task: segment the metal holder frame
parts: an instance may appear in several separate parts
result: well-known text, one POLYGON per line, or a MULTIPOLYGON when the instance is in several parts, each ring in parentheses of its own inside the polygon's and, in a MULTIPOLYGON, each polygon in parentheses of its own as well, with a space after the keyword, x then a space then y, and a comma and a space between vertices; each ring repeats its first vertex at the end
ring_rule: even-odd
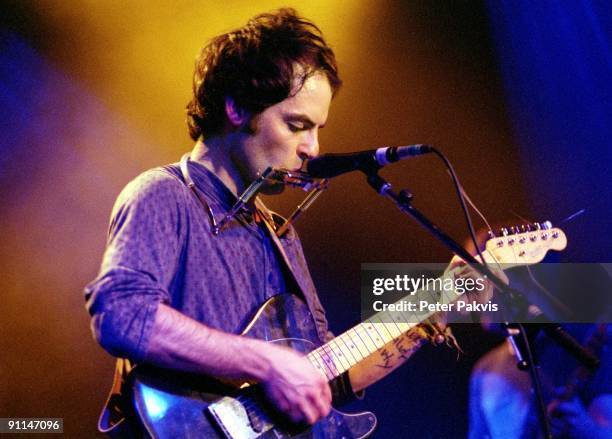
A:
POLYGON ((213 226, 213 234, 218 235, 236 215, 262 188, 266 183, 281 183, 285 185, 302 189, 308 193, 304 200, 297 207, 291 214, 287 220, 275 232, 278 237, 282 236, 288 228, 305 210, 309 208, 316 199, 328 186, 328 179, 316 179, 301 171, 293 171, 268 167, 254 182, 250 184, 240 196, 235 204, 219 223, 213 226))

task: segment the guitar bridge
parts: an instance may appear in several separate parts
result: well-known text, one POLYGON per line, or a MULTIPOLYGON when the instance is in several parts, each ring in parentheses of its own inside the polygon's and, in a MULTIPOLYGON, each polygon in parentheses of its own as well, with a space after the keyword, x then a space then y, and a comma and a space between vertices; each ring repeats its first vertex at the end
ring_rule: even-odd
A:
POLYGON ((229 397, 224 397, 209 405, 207 409, 214 419, 221 430, 228 439, 251 439, 256 438, 272 428, 273 426, 258 409, 256 405, 248 403, 253 401, 246 400, 247 406, 237 399, 229 397))

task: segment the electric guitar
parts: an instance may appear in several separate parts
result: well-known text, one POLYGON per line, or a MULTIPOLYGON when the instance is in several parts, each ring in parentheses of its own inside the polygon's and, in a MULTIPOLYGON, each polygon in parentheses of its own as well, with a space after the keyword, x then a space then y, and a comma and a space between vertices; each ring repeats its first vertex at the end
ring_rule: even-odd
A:
MULTIPOLYGON (((236 439, 267 438, 363 438, 371 434, 376 426, 376 417, 370 412, 347 414, 333 409, 328 416, 307 429, 299 430, 285 421, 267 402, 257 385, 247 385, 237 388, 208 377, 150 368, 142 365, 133 369, 129 377, 132 401, 139 421, 150 436, 156 438, 199 438, 204 437, 236 439)), ((383 312, 377 314, 322 345, 318 340, 313 319, 306 305, 295 295, 284 294, 272 297, 260 308, 242 334, 287 346, 305 354, 315 368, 331 380, 401 336, 407 334, 418 324, 411 315, 402 321, 395 312, 392 318, 383 312)), ((567 243, 565 235, 559 228, 544 227, 537 230, 527 230, 494 238, 488 240, 483 254, 487 262, 520 265, 539 263, 549 250, 563 250, 567 243)), ((419 313, 420 321, 431 317, 432 313, 419 313)))

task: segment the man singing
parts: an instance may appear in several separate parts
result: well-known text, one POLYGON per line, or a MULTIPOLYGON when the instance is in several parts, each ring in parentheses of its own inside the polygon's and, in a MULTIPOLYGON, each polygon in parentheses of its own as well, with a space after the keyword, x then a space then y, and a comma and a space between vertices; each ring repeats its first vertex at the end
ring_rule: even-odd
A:
MULTIPOLYGON (((326 319, 308 271, 300 242, 292 227, 279 240, 269 231, 275 227, 274 216, 259 202, 249 204, 216 236, 212 228, 226 215, 244 189, 269 166, 294 170, 319 153, 318 132, 326 123, 331 100, 341 85, 334 54, 316 26, 287 8, 274 12, 253 17, 245 26, 210 40, 197 59, 193 83, 193 96, 186 109, 189 132, 196 145, 182 162, 146 171, 127 185, 114 205, 106 249, 98 277, 86 287, 87 308, 92 317, 92 328, 95 338, 111 355, 141 363, 228 380, 260 383, 267 399, 293 422, 312 424, 330 413, 332 398, 350 397, 403 363, 403 355, 386 368, 375 367, 377 352, 331 384, 303 355, 287 348, 240 335, 258 308, 269 298, 280 293, 292 293, 309 305, 321 343, 329 338, 326 319)), ((269 185, 263 190, 268 193, 280 193, 282 186, 269 185)))

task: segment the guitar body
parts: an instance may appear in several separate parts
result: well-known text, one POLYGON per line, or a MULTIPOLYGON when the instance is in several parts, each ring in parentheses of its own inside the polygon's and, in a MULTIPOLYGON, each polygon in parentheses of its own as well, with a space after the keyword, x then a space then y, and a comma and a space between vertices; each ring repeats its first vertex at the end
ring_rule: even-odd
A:
MULTIPOLYGON (((376 426, 376 417, 371 413, 347 414, 334 410, 324 419, 307 429, 298 430, 269 405, 257 385, 244 386, 240 389, 207 377, 139 366, 130 373, 127 382, 137 417, 147 433, 153 438, 224 438, 239 439, 272 438, 357 439, 370 435, 376 426)), ((286 294, 272 297, 260 308, 241 335, 281 344, 306 354, 313 351, 308 357, 312 364, 330 378, 338 375, 377 351, 433 314, 420 315, 420 320, 416 321, 411 312, 390 316, 383 311, 323 345, 319 342, 314 321, 306 305, 297 296, 286 294)), ((564 232, 547 223, 535 225, 536 231, 529 227, 516 234, 508 235, 506 230, 501 236, 487 240, 485 256, 486 263, 521 265, 534 264, 542 260, 549 250, 563 250, 567 243, 564 232)), ((452 292, 450 301, 459 297, 452 292)))
MULTIPOLYGON (((299 430, 285 422, 282 416, 269 406, 256 385, 240 389, 222 383, 212 378, 152 368, 147 366, 138 366, 131 372, 128 380, 136 413, 142 425, 149 435, 155 438, 309 438, 315 439, 332 438, 361 438, 369 436, 376 426, 376 418, 372 413, 346 414, 333 409, 329 415, 310 428, 299 430)), ((320 345, 313 319, 306 305, 294 295, 285 294, 272 297, 261 307, 242 335, 281 344, 306 354, 320 345)))

